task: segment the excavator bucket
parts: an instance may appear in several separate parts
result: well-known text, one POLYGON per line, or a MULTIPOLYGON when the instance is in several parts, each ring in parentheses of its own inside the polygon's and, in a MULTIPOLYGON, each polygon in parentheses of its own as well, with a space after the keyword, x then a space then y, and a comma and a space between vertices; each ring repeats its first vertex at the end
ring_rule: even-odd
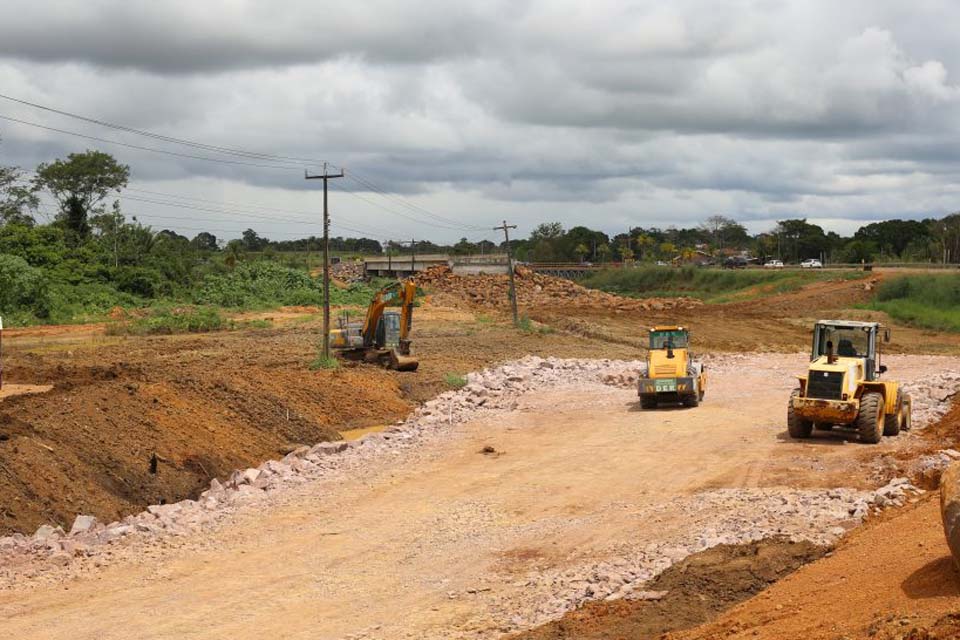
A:
POLYGON ((415 357, 407 355, 402 355, 391 349, 390 360, 390 368, 399 371, 416 371, 419 365, 419 360, 415 357))

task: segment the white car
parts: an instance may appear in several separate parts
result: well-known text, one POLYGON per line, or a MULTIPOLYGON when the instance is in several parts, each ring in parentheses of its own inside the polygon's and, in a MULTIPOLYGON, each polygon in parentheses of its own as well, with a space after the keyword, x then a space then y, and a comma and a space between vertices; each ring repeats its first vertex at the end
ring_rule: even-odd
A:
POLYGON ((800 263, 801 268, 822 268, 823 266, 819 260, 815 259, 807 259, 800 263))
POLYGON ((784 268, 784 263, 780 260, 771 260, 764 264, 764 268, 784 268))

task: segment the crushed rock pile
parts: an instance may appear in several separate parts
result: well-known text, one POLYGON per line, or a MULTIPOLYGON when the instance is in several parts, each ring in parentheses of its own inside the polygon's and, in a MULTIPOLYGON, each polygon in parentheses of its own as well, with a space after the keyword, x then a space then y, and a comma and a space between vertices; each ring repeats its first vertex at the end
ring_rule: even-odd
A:
POLYGON ((532 602, 527 616, 517 616, 515 599, 505 599, 496 607, 513 631, 546 623, 591 600, 638 599, 655 599, 663 595, 645 590, 646 583, 674 564, 693 554, 721 544, 741 544, 777 537, 831 547, 847 531, 861 524, 868 514, 917 499, 924 491, 910 484, 906 478, 897 478, 875 491, 860 491, 852 489, 807 490, 775 489, 722 489, 675 499, 642 516, 656 522, 665 513, 683 513, 702 523, 703 527, 691 527, 685 535, 624 554, 618 552, 614 560, 542 572, 529 572, 524 582, 532 593, 543 593, 538 587, 548 586, 554 597, 546 601, 532 602))
MULTIPOLYGON (((536 273, 524 267, 517 267, 514 272, 518 303, 525 306, 597 307, 617 311, 688 309, 700 306, 702 301, 691 298, 659 298, 637 299, 618 296, 584 287, 568 280, 536 273)), ((475 308, 493 308, 506 307, 509 303, 509 279, 507 275, 478 275, 464 276, 456 275, 446 265, 437 265, 426 270, 414 278, 416 283, 434 293, 435 300, 456 306, 464 303, 475 308)))
POLYGON ((350 284, 363 281, 365 279, 364 264, 362 260, 345 260, 331 265, 331 273, 332 277, 342 282, 350 284))

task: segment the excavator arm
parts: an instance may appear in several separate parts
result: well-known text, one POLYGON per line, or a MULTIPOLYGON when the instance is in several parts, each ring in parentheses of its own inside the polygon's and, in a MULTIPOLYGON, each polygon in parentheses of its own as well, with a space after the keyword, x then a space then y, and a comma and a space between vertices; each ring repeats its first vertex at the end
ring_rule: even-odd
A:
POLYGON ((401 352, 408 356, 409 353, 409 335, 412 323, 413 309, 416 292, 416 286, 413 282, 408 280, 401 284, 400 336, 399 334, 401 352))

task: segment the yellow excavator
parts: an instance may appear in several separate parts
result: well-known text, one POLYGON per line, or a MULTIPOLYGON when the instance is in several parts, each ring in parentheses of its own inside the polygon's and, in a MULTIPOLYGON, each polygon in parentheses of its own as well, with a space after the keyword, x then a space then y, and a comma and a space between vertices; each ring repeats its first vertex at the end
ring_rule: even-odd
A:
POLYGON ((399 371, 416 371, 420 362, 410 354, 410 342, 409 338, 416 287, 412 280, 394 282, 378 291, 368 307, 363 322, 350 322, 348 316, 344 315, 339 318, 339 328, 331 330, 330 341, 331 348, 343 359, 377 364, 399 371), (398 303, 401 310, 387 310, 388 305, 398 303))

